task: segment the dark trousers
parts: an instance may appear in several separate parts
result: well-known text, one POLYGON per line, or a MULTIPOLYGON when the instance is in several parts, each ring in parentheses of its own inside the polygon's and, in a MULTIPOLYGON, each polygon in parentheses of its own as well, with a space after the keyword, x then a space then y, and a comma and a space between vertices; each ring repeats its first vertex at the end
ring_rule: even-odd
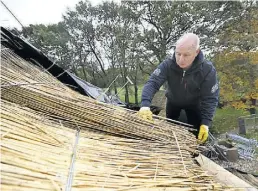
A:
POLYGON ((166 107, 166 117, 173 120, 179 121, 193 125, 196 130, 197 128, 197 131, 193 131, 193 134, 195 134, 197 138, 201 122, 201 114, 200 110, 198 106, 190 106, 180 107, 173 104, 171 104, 168 100, 166 107), (185 120, 186 118, 186 122, 185 120), (183 110, 185 111, 182 111, 183 110))

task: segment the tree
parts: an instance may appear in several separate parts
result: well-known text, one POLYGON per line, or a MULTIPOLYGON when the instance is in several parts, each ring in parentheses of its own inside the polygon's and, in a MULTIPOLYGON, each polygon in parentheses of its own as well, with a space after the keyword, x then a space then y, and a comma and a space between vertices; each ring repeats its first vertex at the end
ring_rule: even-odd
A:
POLYGON ((143 31, 139 37, 139 41, 142 42, 143 49, 140 51, 144 57, 148 62, 147 67, 141 66, 142 71, 148 71, 149 75, 157 65, 163 61, 175 46, 175 43, 179 38, 183 34, 187 32, 196 32, 202 39, 201 45, 203 49, 208 48, 212 49, 215 41, 214 34, 221 29, 222 26, 233 18, 235 18, 238 13, 240 2, 189 2, 167 1, 145 1, 141 2, 128 2, 129 6, 135 12, 135 17, 139 17, 141 24, 141 31, 143 31))
POLYGON ((95 82, 100 81, 97 76, 103 79, 101 81, 103 84, 94 84, 99 85, 105 87, 106 85, 106 79, 107 75, 105 69, 105 64, 102 58, 101 52, 98 46, 97 38, 96 34, 95 11, 96 11, 89 1, 84 2, 80 1, 76 6, 75 11, 68 10, 64 16, 64 22, 67 30, 69 34, 73 40, 71 44, 82 69, 86 75, 86 70, 91 70, 92 75, 91 76, 95 82), (92 67, 92 62, 98 63, 98 67, 92 67))
MULTIPOLYGON (((103 48, 104 52, 103 51, 104 56, 109 64, 110 76, 112 76, 112 81, 109 81, 110 84, 119 75, 118 64, 118 57, 117 52, 118 54, 118 49, 117 45, 115 41, 116 39, 116 27, 121 24, 121 19, 119 16, 119 9, 120 9, 119 5, 113 2, 103 2, 103 3, 97 6, 96 8, 96 12, 95 13, 98 20, 98 24, 96 30, 97 35, 100 42, 100 46, 103 48)), ((113 85, 115 94, 117 94, 118 93, 117 88, 118 81, 114 81, 113 85)), ((111 91, 111 89, 108 90, 111 91)))
MULTIPOLYGON (((135 65, 139 64, 134 62, 134 54, 137 44, 135 40, 135 36, 138 35, 138 26, 137 28, 138 20, 134 17, 130 8, 126 5, 119 5, 112 2, 105 2, 101 4, 96 8, 98 21, 97 34, 100 45, 105 51, 104 52, 105 57, 108 61, 109 65, 109 70, 114 71, 111 72, 112 76, 112 81, 119 73, 122 77, 122 83, 120 83, 121 86, 127 82, 127 76, 134 76, 135 82, 135 86, 137 86, 137 78, 134 74, 137 68, 135 65)), ((125 101, 129 103, 129 89, 127 84, 125 87, 125 101)), ((115 85, 115 93, 117 91, 115 85)))
POLYGON ((221 94, 222 100, 226 102, 230 102, 232 106, 241 109, 249 109, 251 113, 255 113, 255 108, 256 102, 258 98, 258 90, 257 86, 258 76, 258 51, 257 47, 258 43, 258 8, 251 2, 246 3, 248 4, 243 4, 242 10, 242 14, 235 20, 224 27, 224 32, 219 34, 220 51, 216 55, 214 60, 217 68, 218 69, 221 82, 221 94))
POLYGON ((31 25, 27 27, 25 27, 22 32, 21 30, 21 35, 26 33, 27 39, 28 41, 40 50, 49 57, 52 61, 60 66, 65 69, 70 69, 75 73, 77 72, 77 68, 73 65, 72 66, 74 56, 71 53, 69 46, 69 41, 70 37, 67 31, 66 31, 62 22, 57 23, 59 24, 46 25, 48 26, 42 24, 36 25, 31 25))
MULTIPOLYGON (((129 7, 125 6, 122 5, 119 10, 122 21, 118 27, 117 25, 116 32, 116 39, 115 41, 117 45, 118 49, 118 62, 120 70, 120 72, 122 75, 125 84, 127 81, 127 77, 130 73, 131 68, 130 67, 130 57, 133 53, 132 47, 133 45, 135 34, 137 34, 137 26, 133 17, 132 18, 132 13, 129 7)), ((125 88, 126 93, 125 94, 125 102, 129 103, 129 92, 128 85, 126 85, 125 88)))

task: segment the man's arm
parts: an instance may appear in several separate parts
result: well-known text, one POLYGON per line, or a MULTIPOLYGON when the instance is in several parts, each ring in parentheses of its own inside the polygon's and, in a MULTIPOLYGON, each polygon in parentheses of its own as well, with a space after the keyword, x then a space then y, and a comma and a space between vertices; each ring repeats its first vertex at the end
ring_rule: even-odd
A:
POLYGON ((167 74, 169 62, 168 58, 167 60, 163 61, 151 75, 150 79, 148 80, 144 86, 142 93, 142 96, 141 107, 150 107, 152 99, 155 94, 160 88, 167 79, 167 74))
POLYGON ((218 104, 219 90, 219 84, 217 78, 217 73, 213 65, 211 65, 211 68, 209 72, 206 76, 204 81, 201 86, 201 105, 200 105, 202 121, 201 122, 202 125, 206 125, 209 126, 212 120, 215 113, 216 108, 218 104))

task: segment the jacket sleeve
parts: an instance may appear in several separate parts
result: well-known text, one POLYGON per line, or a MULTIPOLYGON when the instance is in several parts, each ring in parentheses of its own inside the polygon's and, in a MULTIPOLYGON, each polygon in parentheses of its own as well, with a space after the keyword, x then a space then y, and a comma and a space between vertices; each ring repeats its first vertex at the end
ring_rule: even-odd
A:
POLYGON ((206 76, 204 81, 201 86, 201 101, 200 105, 201 113, 201 117, 202 119, 201 124, 209 126, 212 120, 215 113, 216 108, 218 104, 219 92, 219 83, 217 77, 217 73, 213 65, 211 65, 211 69, 210 70, 206 76))
POLYGON ((169 61, 167 60, 165 60, 157 67, 151 75, 150 79, 148 80, 144 86, 142 93, 141 103, 141 107, 150 107, 151 103, 152 100, 156 92, 157 92, 167 79, 167 74, 169 61))

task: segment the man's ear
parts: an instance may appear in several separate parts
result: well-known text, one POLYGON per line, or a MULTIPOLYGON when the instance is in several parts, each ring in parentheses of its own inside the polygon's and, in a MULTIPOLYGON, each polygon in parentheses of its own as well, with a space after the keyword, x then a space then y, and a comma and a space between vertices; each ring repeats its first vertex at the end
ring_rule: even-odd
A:
POLYGON ((200 49, 199 47, 196 51, 196 55, 198 55, 200 51, 200 49))

